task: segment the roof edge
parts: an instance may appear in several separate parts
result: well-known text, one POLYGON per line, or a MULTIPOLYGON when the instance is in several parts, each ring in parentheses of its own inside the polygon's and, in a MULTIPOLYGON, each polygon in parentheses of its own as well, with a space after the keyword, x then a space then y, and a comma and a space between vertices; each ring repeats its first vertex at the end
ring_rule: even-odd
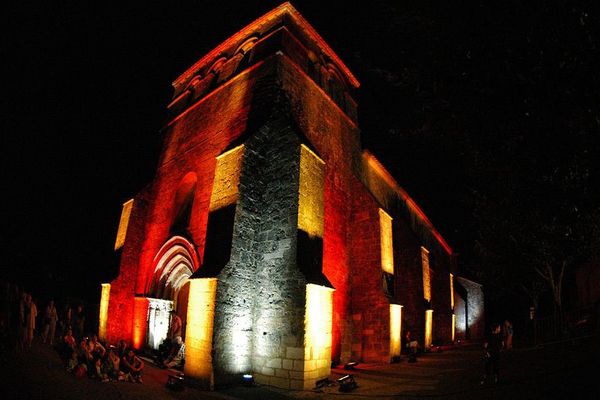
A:
POLYGON ((453 255, 454 253, 452 249, 442 236, 437 230, 427 216, 412 198, 405 189, 401 187, 390 173, 370 151, 365 149, 362 154, 362 158, 369 164, 375 166, 376 171, 381 177, 397 194, 406 204, 409 209, 431 233, 438 242, 444 249, 448 255, 453 255))
POLYGON ((361 86, 359 82, 349 69, 312 26, 306 20, 288 1, 277 7, 258 18, 224 41, 196 62, 176 79, 172 82, 172 86, 176 89, 184 85, 196 74, 204 67, 215 61, 226 52, 241 44, 258 30, 263 30, 263 34, 279 24, 285 25, 284 17, 288 16, 291 21, 302 31, 306 33, 307 38, 314 45, 334 63, 344 75, 350 84, 355 88, 361 86))

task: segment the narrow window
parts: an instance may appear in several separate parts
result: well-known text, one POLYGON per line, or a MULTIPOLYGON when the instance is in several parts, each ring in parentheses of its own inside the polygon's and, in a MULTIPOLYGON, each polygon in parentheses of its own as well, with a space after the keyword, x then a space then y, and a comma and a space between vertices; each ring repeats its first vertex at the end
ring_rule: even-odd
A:
POLYGON ((429 251, 423 247, 421 247, 421 252, 423 276, 423 285, 424 299, 431 303, 431 276, 429 264, 429 251))
POLYGON ((381 261, 382 270, 387 273, 393 275, 394 273, 393 245, 392 230, 392 218, 383 210, 379 208, 380 224, 380 239, 381 261))

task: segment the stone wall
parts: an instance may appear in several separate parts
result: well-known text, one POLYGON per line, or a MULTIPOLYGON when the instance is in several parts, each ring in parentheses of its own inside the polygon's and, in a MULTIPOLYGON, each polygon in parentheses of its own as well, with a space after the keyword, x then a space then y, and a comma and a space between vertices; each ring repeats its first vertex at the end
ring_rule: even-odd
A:
POLYGON ((434 309, 433 320, 433 337, 434 344, 447 344, 451 342, 452 330, 452 310, 450 304, 451 300, 450 293, 450 273, 445 269, 445 265, 436 263, 436 259, 432 257, 431 264, 436 269, 432 269, 431 279, 432 283, 432 308, 434 309))
POLYGON ((215 368, 217 383, 238 378, 241 373, 254 372, 256 381, 270 385, 289 388, 296 375, 291 371, 302 372, 295 360, 304 360, 304 322, 306 281, 296 266, 296 253, 300 144, 298 137, 285 120, 276 120, 265 125, 247 140, 240 181, 239 198, 236 212, 230 262, 219 275, 214 336, 215 368))
POLYGON ((422 344, 424 339, 425 309, 423 294, 421 255, 420 243, 406 222, 400 217, 394 218, 394 258, 396 262, 395 275, 395 303, 403 305, 402 314, 402 334, 403 338, 407 330, 411 332, 411 337, 422 344))
POLYGON ((467 291, 467 331, 468 329, 467 337, 470 339, 480 339, 484 337, 485 333, 484 298, 483 290, 481 285, 463 277, 456 277, 456 281, 467 291))
POLYGON ((133 343, 134 297, 136 293, 135 285, 138 272, 138 260, 141 249, 139 245, 142 241, 145 232, 149 193, 145 189, 136 196, 133 204, 123 246, 118 252, 120 264, 119 275, 111 282, 110 297, 108 308, 108 314, 106 338, 110 343, 115 343, 122 339, 126 340, 129 344, 133 343), (118 319, 112 316, 119 316, 118 319))
MULTIPOLYGON (((303 136, 325 163, 324 170, 324 189, 323 273, 335 289, 333 296, 333 330, 332 357, 335 362, 347 362, 350 358, 350 352, 352 337, 352 323, 350 305, 350 249, 348 238, 351 224, 353 188, 351 182, 354 178, 352 165, 355 157, 360 157, 360 145, 358 128, 354 115, 348 115, 307 75, 288 56, 280 55, 278 67, 282 88, 290 104, 291 117, 303 136)), ((359 189, 364 191, 364 186, 359 189)))
POLYGON ((349 236, 351 250, 352 270, 352 316, 353 324, 352 347, 352 359, 356 361, 369 362, 390 362, 389 326, 390 320, 390 298, 383 292, 380 237, 380 225, 379 206, 356 179, 353 195, 352 229, 349 236))
POLYGON ((466 320, 467 316, 466 303, 460 294, 455 289, 455 303, 456 325, 456 333, 455 340, 463 340, 467 339, 466 335, 467 331, 467 327, 466 320))

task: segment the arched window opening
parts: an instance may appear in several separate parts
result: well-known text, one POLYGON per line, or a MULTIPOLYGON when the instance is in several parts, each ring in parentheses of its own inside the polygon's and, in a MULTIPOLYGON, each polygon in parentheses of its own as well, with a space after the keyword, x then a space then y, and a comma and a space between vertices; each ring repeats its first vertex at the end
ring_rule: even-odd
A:
POLYGON ((175 197, 173 214, 174 216, 170 231, 172 235, 184 235, 188 232, 196 189, 197 181, 197 177, 195 173, 191 172, 186 174, 180 183, 175 197))

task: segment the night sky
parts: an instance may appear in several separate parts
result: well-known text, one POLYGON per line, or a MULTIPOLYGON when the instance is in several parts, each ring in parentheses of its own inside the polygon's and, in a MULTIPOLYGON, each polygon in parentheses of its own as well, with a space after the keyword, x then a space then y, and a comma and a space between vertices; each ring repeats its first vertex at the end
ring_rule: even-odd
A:
MULTIPOLYGON (((598 173, 600 118, 599 16, 592 2, 505 1, 495 6, 482 2, 379 1, 359 2, 294 1, 294 5, 348 65, 362 84, 357 96, 363 145, 376 154, 405 187, 457 252, 464 272, 484 281, 521 261, 524 250, 505 241, 518 227, 537 229, 539 220, 547 222, 540 230, 566 227, 567 232, 583 218, 595 218, 600 200, 598 173)), ((118 263, 112 250, 122 204, 152 180, 158 157, 172 81, 209 50, 280 2, 274 1, 190 1, 184 2, 148 2, 141 7, 119 2, 117 6, 59 2, 19 3, 19 9, 10 9, 3 39, 4 79, 2 148, 3 216, 1 269, 5 279, 22 284, 40 298, 70 296, 93 300, 99 295, 99 283, 115 277, 118 263)), ((585 260, 595 251, 586 249, 574 262, 585 260)), ((567 251, 569 244, 560 240, 552 245, 567 251)))

